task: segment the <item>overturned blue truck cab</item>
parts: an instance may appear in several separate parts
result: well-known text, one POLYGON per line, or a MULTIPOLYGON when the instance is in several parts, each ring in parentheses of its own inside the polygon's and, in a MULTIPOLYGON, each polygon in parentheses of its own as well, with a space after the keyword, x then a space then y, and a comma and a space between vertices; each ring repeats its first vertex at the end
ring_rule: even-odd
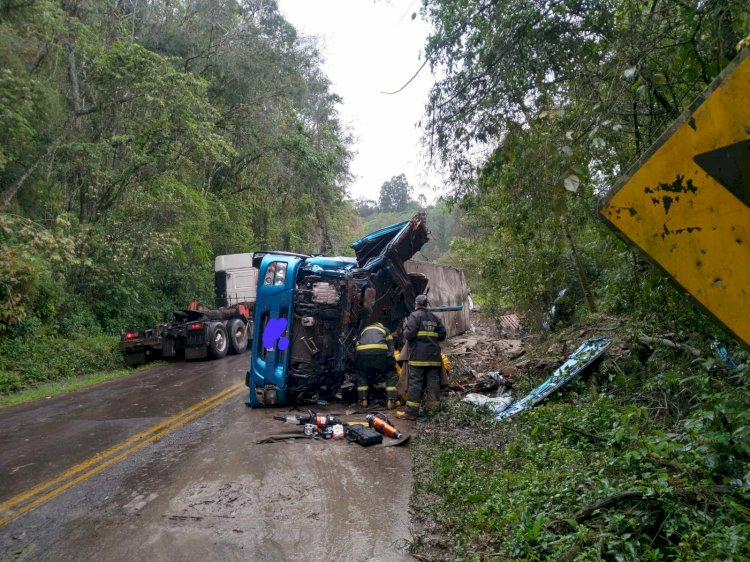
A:
POLYGON ((281 252, 255 253, 254 264, 259 270, 250 367, 245 378, 249 393, 248 405, 254 407, 293 404, 311 400, 327 400, 337 395, 352 372, 355 358, 355 341, 363 328, 373 322, 381 322, 392 331, 400 326, 403 318, 412 311, 415 297, 428 285, 425 275, 406 272, 404 265, 429 239, 425 213, 418 213, 408 221, 392 225, 372 233, 352 244, 357 258, 314 256, 281 252))

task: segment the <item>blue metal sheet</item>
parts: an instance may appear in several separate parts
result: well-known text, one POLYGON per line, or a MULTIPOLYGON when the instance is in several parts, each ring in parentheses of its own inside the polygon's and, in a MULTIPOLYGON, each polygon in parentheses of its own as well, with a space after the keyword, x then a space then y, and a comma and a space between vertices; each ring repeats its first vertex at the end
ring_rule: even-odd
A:
POLYGON ((575 378, 602 355, 611 342, 611 338, 603 337, 588 339, 574 352, 568 358, 561 366, 557 368, 549 378, 523 398, 513 403, 495 416, 495 420, 500 421, 507 419, 535 406, 575 378))
POLYGON ((356 265, 356 258, 338 256, 334 257, 322 256, 316 256, 305 259, 305 267, 309 268, 312 267, 318 267, 323 270, 348 269, 356 265))
POLYGON ((410 221, 404 221, 383 228, 368 234, 354 242, 350 245, 356 252, 363 246, 368 243, 391 237, 404 228, 410 221))

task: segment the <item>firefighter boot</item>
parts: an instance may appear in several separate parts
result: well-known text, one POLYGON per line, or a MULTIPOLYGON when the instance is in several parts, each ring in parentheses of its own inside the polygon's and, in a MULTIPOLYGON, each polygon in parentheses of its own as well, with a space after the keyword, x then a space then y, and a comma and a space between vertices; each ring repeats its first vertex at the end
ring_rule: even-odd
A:
POLYGON ((358 405, 362 408, 368 408, 368 403, 369 387, 366 383, 357 385, 358 405))
POLYGON ((386 387, 387 401, 386 406, 387 410, 392 410, 397 404, 398 395, 397 388, 397 384, 398 380, 395 370, 390 371, 386 372, 386 387))

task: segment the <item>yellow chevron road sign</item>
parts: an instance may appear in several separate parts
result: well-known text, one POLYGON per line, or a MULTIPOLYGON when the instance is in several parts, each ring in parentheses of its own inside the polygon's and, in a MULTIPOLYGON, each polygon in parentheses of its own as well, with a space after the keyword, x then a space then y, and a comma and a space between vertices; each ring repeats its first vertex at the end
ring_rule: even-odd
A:
POLYGON ((611 190, 600 210, 603 219, 649 256, 726 328, 750 346, 750 48, 746 47, 694 103, 611 190))

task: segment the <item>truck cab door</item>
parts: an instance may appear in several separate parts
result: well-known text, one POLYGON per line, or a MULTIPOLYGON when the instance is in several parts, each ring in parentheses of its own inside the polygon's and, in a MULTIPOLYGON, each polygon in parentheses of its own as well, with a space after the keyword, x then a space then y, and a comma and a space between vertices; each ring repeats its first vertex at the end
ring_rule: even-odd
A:
POLYGON ((254 315, 251 362, 246 381, 250 389, 248 404, 254 407, 285 403, 287 386, 289 342, 291 338, 295 287, 298 270, 304 258, 278 254, 267 254, 263 258, 258 269, 258 282, 254 315))

